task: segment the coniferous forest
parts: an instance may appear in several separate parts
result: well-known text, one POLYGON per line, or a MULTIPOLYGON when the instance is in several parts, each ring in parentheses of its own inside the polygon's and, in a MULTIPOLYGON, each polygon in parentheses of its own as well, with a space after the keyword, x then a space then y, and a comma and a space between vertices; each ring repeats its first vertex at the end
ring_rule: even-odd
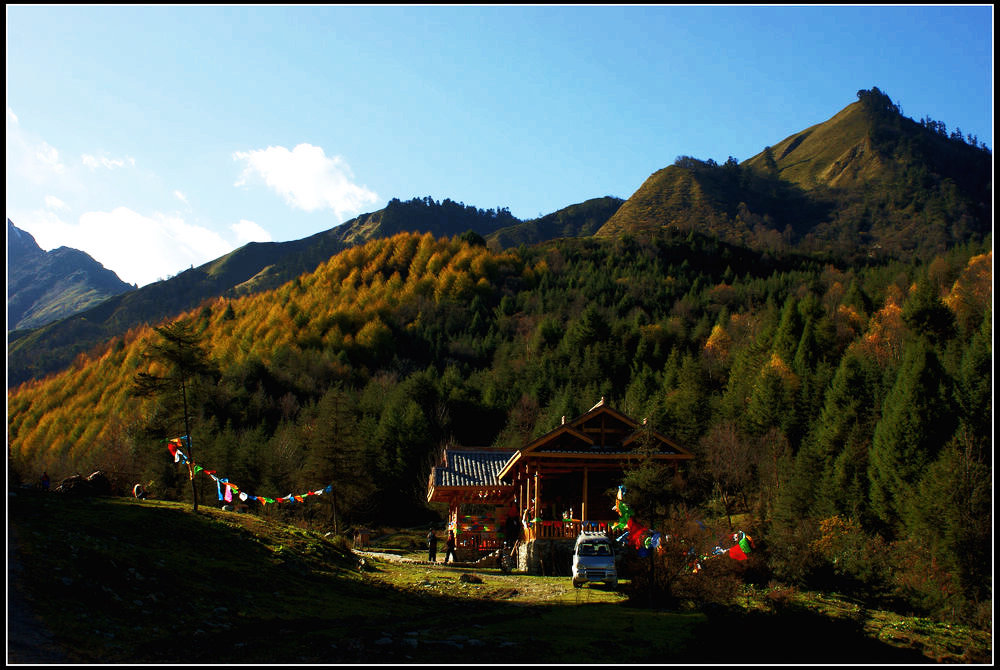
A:
MULTIPOLYGON (((104 470, 123 493, 139 480, 158 498, 191 500, 188 474, 168 457, 167 440, 189 433, 193 458, 258 495, 276 497, 329 485, 333 494, 314 504, 284 508, 284 514, 323 515, 339 528, 362 523, 414 524, 437 518, 425 501, 428 472, 444 445, 519 447, 602 399, 677 441, 697 456, 661 504, 682 506, 719 519, 741 514, 744 527, 760 540, 769 579, 886 601, 948 620, 984 625, 990 621, 992 582, 992 234, 969 237, 905 255, 834 254, 813 236, 805 248, 786 243, 795 236, 794 224, 788 236, 754 244, 690 226, 639 228, 613 235, 564 238, 500 250, 474 231, 450 237, 404 232, 354 245, 281 287, 251 295, 215 298, 158 326, 138 326, 78 357, 70 368, 8 391, 8 439, 11 470, 24 481, 104 470), (169 342, 185 342, 181 359, 167 355, 169 342)), ((196 477, 200 499, 214 502, 215 485, 196 477)))

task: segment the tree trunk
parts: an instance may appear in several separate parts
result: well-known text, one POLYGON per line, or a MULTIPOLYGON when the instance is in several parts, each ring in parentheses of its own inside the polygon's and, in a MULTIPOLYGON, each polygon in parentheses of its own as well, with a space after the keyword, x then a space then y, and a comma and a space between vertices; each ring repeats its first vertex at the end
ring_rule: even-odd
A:
POLYGON ((196 485, 194 479, 194 458, 192 444, 192 440, 189 425, 188 409, 186 395, 186 383, 182 378, 182 393, 184 412, 185 435, 187 439, 189 480, 191 481, 193 501, 193 512, 198 513, 198 498, 196 485))

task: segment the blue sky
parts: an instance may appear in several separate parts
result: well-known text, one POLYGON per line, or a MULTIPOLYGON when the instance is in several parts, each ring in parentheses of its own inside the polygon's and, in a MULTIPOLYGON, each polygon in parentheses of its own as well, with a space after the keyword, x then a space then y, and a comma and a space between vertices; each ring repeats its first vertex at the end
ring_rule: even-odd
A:
POLYGON ((142 286, 221 256, 249 241, 297 240, 385 206, 389 199, 431 196, 485 208, 507 207, 520 219, 532 218, 590 198, 611 195, 627 198, 653 173, 683 154, 723 162, 731 155, 742 161, 801 129, 826 120, 855 100, 857 89, 879 86, 912 118, 931 117, 993 146, 993 6, 950 6, 385 6, 47 6, 7 5, 6 215, 47 250, 63 245, 84 250, 126 281, 142 286))

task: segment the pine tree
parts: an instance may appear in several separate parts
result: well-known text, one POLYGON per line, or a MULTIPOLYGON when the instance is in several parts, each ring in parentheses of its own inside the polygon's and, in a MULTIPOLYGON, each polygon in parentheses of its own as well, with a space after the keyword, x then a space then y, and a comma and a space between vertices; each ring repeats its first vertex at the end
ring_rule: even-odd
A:
POLYGON ((339 384, 328 390, 317 403, 310 417, 302 427, 306 435, 305 446, 307 451, 303 473, 304 484, 310 487, 331 485, 330 495, 325 500, 331 503, 330 516, 337 533, 341 517, 346 517, 374 492, 374 484, 364 462, 364 441, 358 431, 353 399, 339 384))
POLYGON ((189 391, 199 378, 216 374, 217 370, 202 347, 201 338, 189 321, 179 320, 154 329, 160 340, 153 343, 145 353, 146 359, 157 362, 166 368, 166 374, 159 375, 147 372, 140 372, 134 378, 132 392, 138 396, 155 396, 176 401, 180 397, 184 432, 187 437, 186 443, 189 475, 192 487, 193 511, 197 512, 198 506, 197 489, 194 478, 194 464, 193 441, 191 437, 190 420, 189 391))
POLYGON ((787 491, 789 498, 784 504, 785 509, 805 511, 814 516, 825 517, 838 513, 854 516, 857 509, 854 503, 862 503, 867 497, 867 475, 864 468, 860 473, 864 478, 861 498, 852 498, 844 489, 857 493, 856 473, 838 472, 837 465, 843 453, 854 445, 862 445, 860 453, 852 453, 852 460, 841 464, 841 469, 851 463, 856 465, 859 455, 867 459, 867 451, 878 416, 876 412, 879 371, 865 358, 854 351, 849 351, 842 359, 824 399, 822 410, 813 424, 813 430, 797 455, 794 472, 787 491))
POLYGON ((907 345, 893 388, 886 399, 881 417, 875 429, 868 470, 872 508, 876 516, 891 528, 899 522, 913 487, 955 431, 957 414, 952 392, 952 382, 926 338, 918 338, 907 345))

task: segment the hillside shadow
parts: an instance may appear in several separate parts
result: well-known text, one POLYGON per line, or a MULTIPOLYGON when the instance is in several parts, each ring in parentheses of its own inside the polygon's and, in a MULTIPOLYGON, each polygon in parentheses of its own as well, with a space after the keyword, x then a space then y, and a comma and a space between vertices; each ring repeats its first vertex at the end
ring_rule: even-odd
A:
POLYGON ((917 650, 897 647, 875 640, 867 635, 858 621, 836 620, 805 610, 794 610, 778 614, 752 613, 722 613, 710 615, 705 622, 697 627, 694 638, 677 660, 683 662, 712 663, 829 664, 904 664, 927 663, 933 662, 917 650))

